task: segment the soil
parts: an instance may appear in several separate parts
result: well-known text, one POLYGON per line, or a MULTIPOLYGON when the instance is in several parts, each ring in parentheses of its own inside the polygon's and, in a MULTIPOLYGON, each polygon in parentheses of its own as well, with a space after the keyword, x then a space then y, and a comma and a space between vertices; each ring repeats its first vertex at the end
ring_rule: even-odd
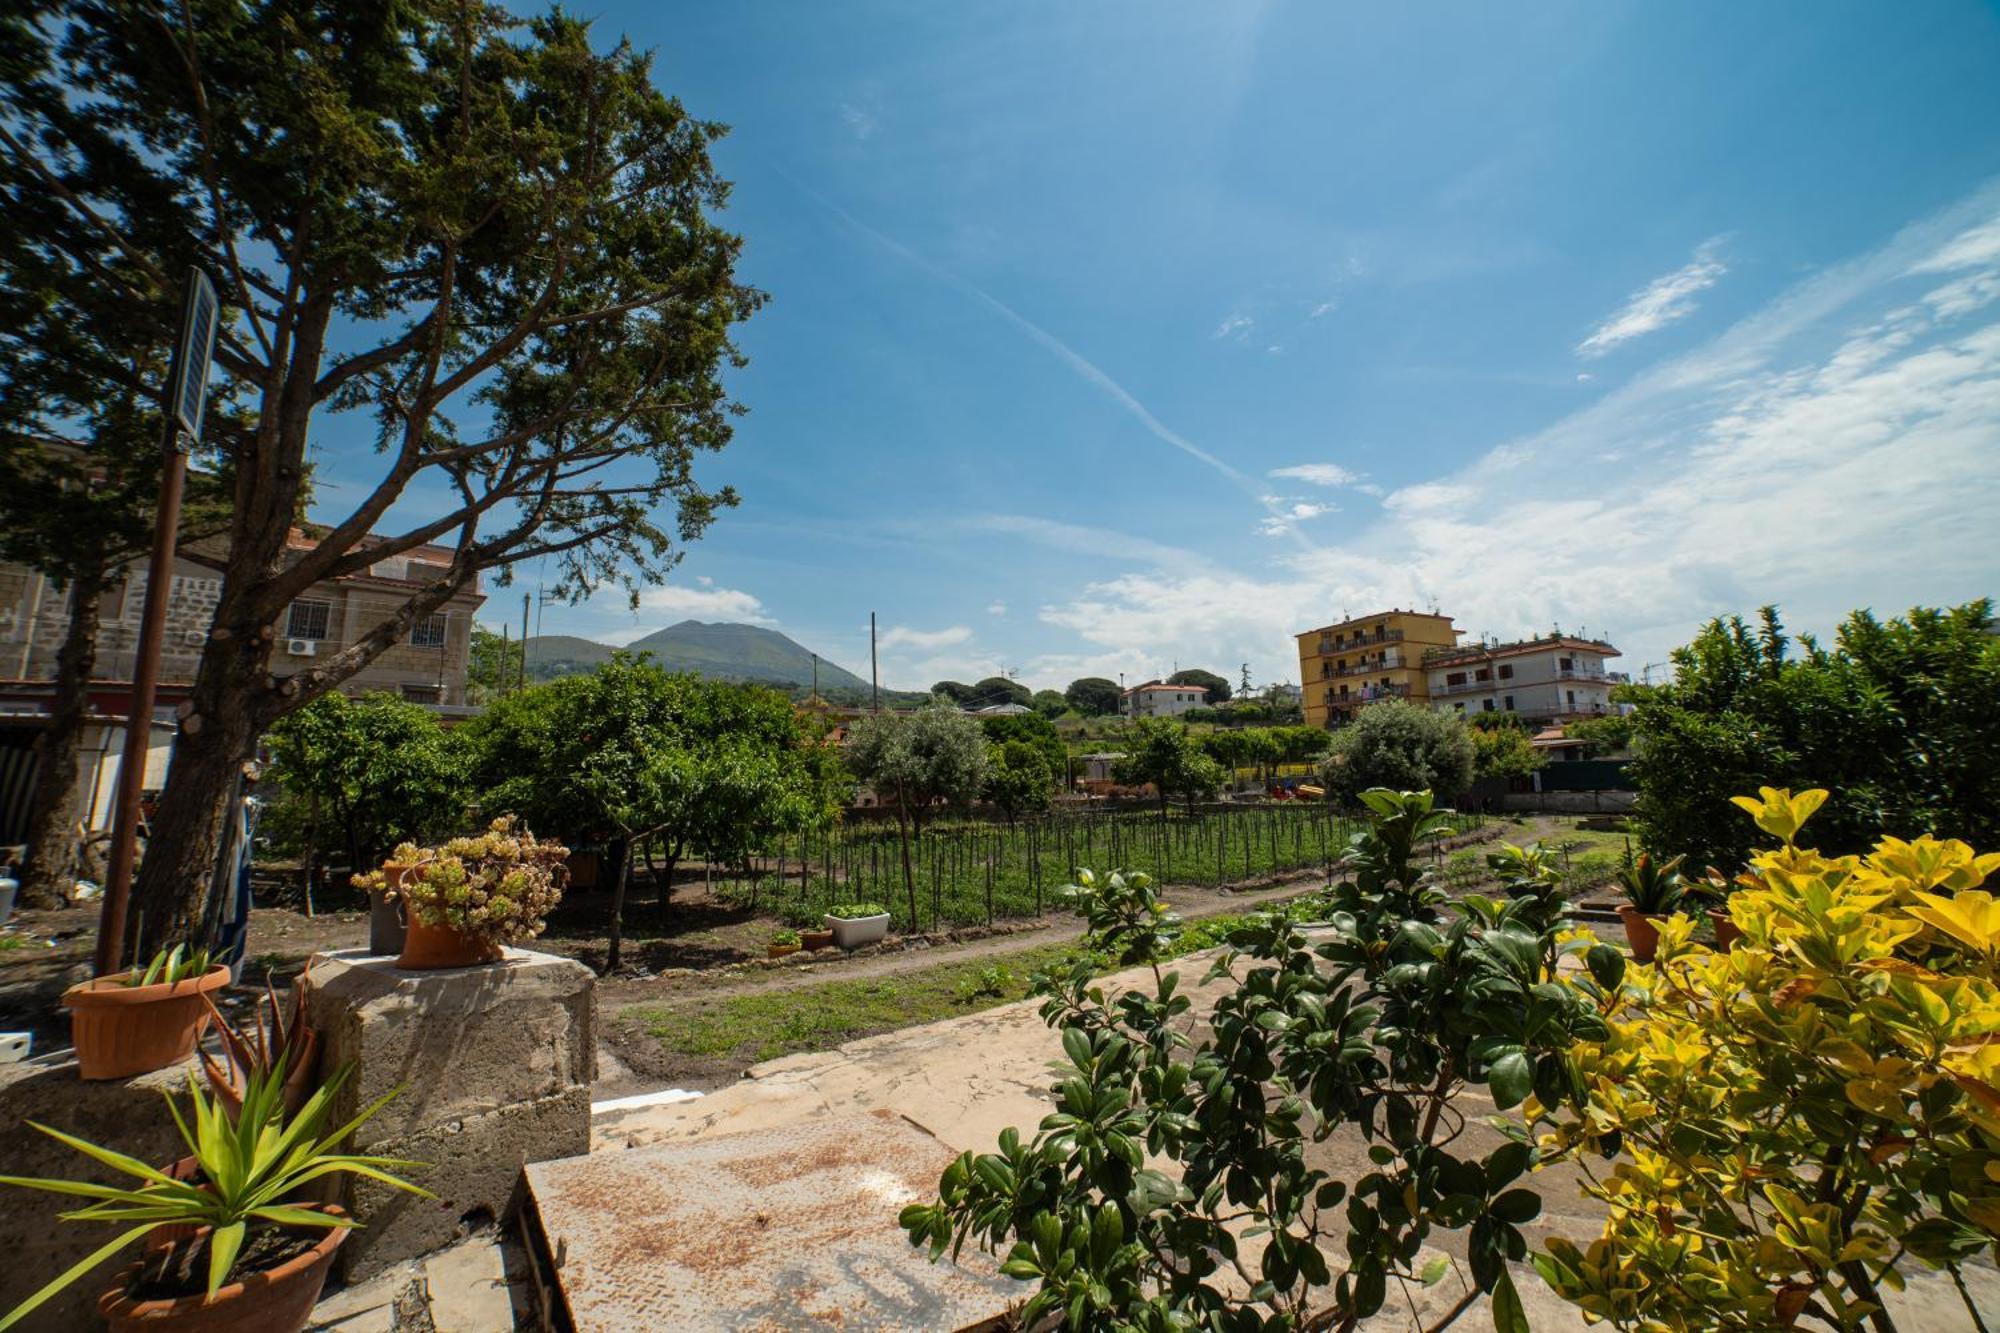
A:
MULTIPOLYGON (((168 1301, 206 1293, 209 1249, 205 1236, 198 1240, 183 1241, 147 1261, 137 1281, 128 1291, 135 1299, 168 1301)), ((237 1276, 276 1268, 311 1249, 324 1238, 325 1232, 288 1229, 268 1225, 252 1228, 232 1270, 237 1276)))

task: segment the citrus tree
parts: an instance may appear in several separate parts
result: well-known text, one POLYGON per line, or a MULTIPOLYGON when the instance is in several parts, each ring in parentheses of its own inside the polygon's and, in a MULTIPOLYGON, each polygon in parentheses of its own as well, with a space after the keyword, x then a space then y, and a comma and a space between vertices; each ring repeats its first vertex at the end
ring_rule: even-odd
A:
MULTIPOLYGON (((1527 1254, 1521 1227, 1541 1211, 1527 1180, 1538 1151, 1523 1136, 1477 1154, 1462 1143, 1463 1116, 1450 1105, 1467 1087, 1483 1087, 1499 1107, 1558 1104, 1569 1085, 1565 1048, 1606 1035, 1599 994, 1552 984, 1559 960, 1588 946, 1565 939, 1559 872, 1536 852, 1502 859, 1504 897, 1445 902, 1419 852, 1445 820, 1428 793, 1365 792, 1371 822, 1344 857, 1345 876, 1318 906, 1333 922, 1331 937, 1315 945, 1284 912, 1264 913, 1233 933, 1207 979, 1230 981, 1210 1012, 1200 1013, 1164 963, 1181 929, 1144 874, 1086 875, 1068 892, 1085 916, 1096 952, 1145 969, 1143 984, 1121 992, 1094 979, 1094 960, 1037 980, 1044 1020, 1060 1031, 1065 1061, 1053 1089, 1054 1111, 1034 1134, 1005 1130, 994 1153, 962 1155, 944 1172, 937 1200, 905 1208, 901 1224, 934 1258, 969 1242, 1004 1253, 1003 1273, 1035 1285, 1021 1324, 1059 1313, 1067 1328, 1266 1330, 1348 1328, 1381 1309, 1395 1284, 1435 1281, 1446 1265, 1421 1258, 1427 1240, 1461 1231, 1474 1283, 1460 1310, 1490 1292, 1495 1325, 1507 1333, 1527 1329, 1507 1263, 1527 1254), (1376 1170, 1346 1182, 1308 1164, 1307 1147, 1345 1125, 1365 1135, 1376 1170), (1344 1272, 1328 1261, 1344 1232, 1344 1272)), ((1587 957, 1592 969, 1608 969, 1613 951, 1597 944, 1587 957)))

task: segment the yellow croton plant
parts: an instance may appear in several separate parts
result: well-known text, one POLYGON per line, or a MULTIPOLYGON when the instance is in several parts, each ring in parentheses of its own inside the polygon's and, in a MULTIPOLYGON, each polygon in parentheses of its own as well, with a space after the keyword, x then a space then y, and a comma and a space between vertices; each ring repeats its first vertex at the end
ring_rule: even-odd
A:
POLYGON ((1526 1108, 1546 1161, 1571 1155, 1610 1212, 1601 1237, 1584 1245, 1554 1238, 1534 1260, 1546 1281, 1591 1317, 1636 1330, 1686 1330, 1880 1326, 1880 1296, 1916 1264, 1947 1270, 1982 1328, 1958 1266, 2000 1239, 2000 904, 1982 885, 2000 861, 1957 840, 1883 838, 1867 856, 1825 856, 1800 844, 1803 827, 1828 793, 1769 789, 1735 800, 1779 846, 1754 856, 1727 903, 1742 938, 1725 952, 1695 942, 1691 917, 1667 919, 1654 965, 1628 965, 1612 985, 1574 976, 1606 1013, 1610 1036, 1574 1052, 1577 1106, 1526 1108))

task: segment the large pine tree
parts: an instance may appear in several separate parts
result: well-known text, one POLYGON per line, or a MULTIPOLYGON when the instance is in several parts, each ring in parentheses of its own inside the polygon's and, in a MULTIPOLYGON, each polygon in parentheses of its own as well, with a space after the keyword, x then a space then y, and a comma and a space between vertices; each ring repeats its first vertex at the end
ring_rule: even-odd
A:
POLYGON ((10 171, 61 207, 51 244, 116 254, 93 272, 94 301, 122 300, 144 326, 167 328, 180 272, 196 263, 213 275, 226 307, 216 366, 251 423, 228 448, 231 517, 220 599, 132 903, 149 944, 189 933, 213 863, 234 775, 268 725, 357 672, 480 574, 546 558, 566 592, 660 578, 733 493, 707 491, 693 475, 696 455, 728 442, 733 412, 720 372, 738 360, 730 329, 762 300, 732 274, 740 242, 710 219, 727 197, 707 152, 722 127, 696 119, 653 85, 650 57, 623 44, 596 50, 587 24, 558 11, 529 21, 469 0, 189 0, 170 6, 119 0, 43 0, 0 19, 0 149, 10 171), (291 601, 313 585, 433 542, 451 549, 451 560, 349 646, 296 671, 273 664, 272 636, 291 601), (339 412, 374 434, 374 471, 302 546, 293 541, 313 430, 339 412))

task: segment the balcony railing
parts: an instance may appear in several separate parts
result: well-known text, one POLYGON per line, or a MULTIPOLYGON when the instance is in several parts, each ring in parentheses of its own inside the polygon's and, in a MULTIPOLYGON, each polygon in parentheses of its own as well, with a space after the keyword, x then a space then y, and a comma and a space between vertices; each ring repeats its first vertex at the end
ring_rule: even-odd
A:
POLYGON ((1327 663, 1322 664, 1321 679, 1331 679, 1359 675, 1367 675, 1381 670, 1400 669, 1408 665, 1399 654, 1385 656, 1382 660, 1353 663, 1341 668, 1327 663))
POLYGON ((1376 645, 1402 641, 1405 633, 1399 630, 1388 630, 1376 634, 1338 638, 1321 638, 1318 642, 1318 651, 1321 655, 1359 649, 1376 645))

